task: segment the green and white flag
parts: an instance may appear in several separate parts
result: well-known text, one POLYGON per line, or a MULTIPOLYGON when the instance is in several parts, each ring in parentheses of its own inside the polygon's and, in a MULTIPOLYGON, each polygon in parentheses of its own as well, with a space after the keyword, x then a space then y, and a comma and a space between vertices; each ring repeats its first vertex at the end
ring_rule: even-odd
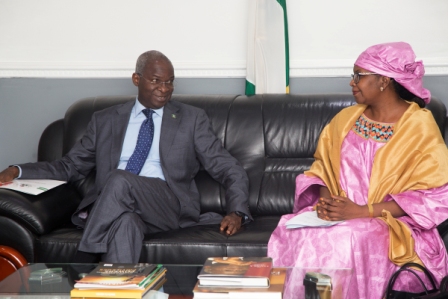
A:
POLYGON ((269 93, 289 93, 289 49, 286 0, 250 0, 249 10, 247 66, 246 83, 246 95, 269 93))

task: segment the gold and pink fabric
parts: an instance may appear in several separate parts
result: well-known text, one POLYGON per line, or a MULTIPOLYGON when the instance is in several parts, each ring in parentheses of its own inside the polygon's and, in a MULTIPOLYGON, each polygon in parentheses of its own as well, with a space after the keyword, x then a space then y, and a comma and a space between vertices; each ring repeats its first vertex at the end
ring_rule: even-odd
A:
MULTIPOLYGON (((323 131, 315 156, 316 160, 309 171, 297 177, 294 209, 293 213, 282 217, 268 244, 268 256, 272 257, 276 267, 323 268, 352 268, 353 272, 349 282, 345 276, 335 275, 333 284, 348 287, 347 298, 381 299, 389 278, 404 262, 412 261, 421 263, 430 270, 438 282, 448 273, 448 263, 447 252, 436 226, 448 218, 448 151, 438 128, 430 112, 412 103, 399 121, 394 124, 373 123, 370 128, 382 126, 393 129, 392 138, 375 138, 359 129, 360 122, 363 126, 372 121, 363 116, 365 105, 357 105, 342 110, 323 131), (331 227, 286 229, 285 223, 296 214, 312 210, 319 197, 319 186, 327 186, 332 194, 343 195, 360 205, 395 200, 408 215, 394 219, 386 210, 381 217, 348 220, 331 227)), ((302 281, 297 281, 299 274, 288 276, 284 298, 291 298, 304 293, 302 281)), ((411 292, 421 292, 414 277, 405 274, 400 276, 395 285, 396 289, 411 292)))

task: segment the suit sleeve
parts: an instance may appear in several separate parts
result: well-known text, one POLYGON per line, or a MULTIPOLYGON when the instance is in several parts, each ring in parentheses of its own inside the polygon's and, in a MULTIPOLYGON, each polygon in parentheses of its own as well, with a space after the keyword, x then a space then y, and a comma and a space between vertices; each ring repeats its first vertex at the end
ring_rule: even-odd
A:
POLYGON ((60 159, 50 162, 43 162, 19 164, 22 170, 22 174, 21 178, 26 179, 51 179, 69 181, 75 181, 83 178, 88 175, 91 170, 95 167, 96 157, 96 119, 94 114, 88 126, 84 135, 65 156, 60 159))
POLYGON ((220 141, 215 135, 211 127, 210 121, 205 112, 201 110, 198 115, 195 125, 194 136, 195 151, 199 160, 205 169, 211 176, 225 187, 226 191, 226 195, 227 213, 238 211, 242 212, 248 216, 252 221, 248 206, 249 181, 245 171, 241 165, 222 145, 220 141))

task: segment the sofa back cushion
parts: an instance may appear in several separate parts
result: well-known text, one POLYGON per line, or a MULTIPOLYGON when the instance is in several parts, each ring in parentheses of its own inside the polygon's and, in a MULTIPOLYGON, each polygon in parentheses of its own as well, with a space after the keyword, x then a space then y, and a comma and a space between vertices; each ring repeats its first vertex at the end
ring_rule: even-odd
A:
MULTIPOLYGON (((351 94, 289 95, 267 94, 251 96, 221 95, 173 95, 172 99, 204 109, 210 118, 212 129, 225 147, 242 165, 248 174, 250 183, 249 206, 253 215, 280 215, 291 213, 293 207, 296 176, 310 168, 320 133, 326 124, 342 109, 355 103, 351 94)), ((64 119, 63 153, 67 152, 82 136, 94 112, 113 105, 135 100, 135 96, 108 96, 82 99, 74 104, 68 109, 64 119)), ((195 179, 201 196, 201 208, 203 212, 210 211, 225 213, 225 190, 201 168, 195 179)), ((445 105, 439 100, 433 99, 428 108, 433 114, 444 137, 446 113, 445 105)), ((94 176, 92 173, 87 179, 77 183, 80 192, 84 195, 94 182, 94 176)))
POLYGON ((294 201, 295 181, 296 176, 309 168, 313 161, 313 157, 318 138, 322 129, 332 118, 338 112, 343 108, 353 104, 353 97, 349 95, 266 95, 240 96, 235 101, 230 114, 226 141, 226 148, 241 162, 249 175, 250 183, 250 210, 255 215, 279 215, 291 213, 294 201))
POLYGON ((64 120, 63 154, 66 154, 84 134, 94 112, 104 109, 111 106, 124 103, 131 100, 135 100, 135 96, 107 96, 103 97, 91 97, 82 99, 76 102, 67 109, 64 120))
MULTIPOLYGON (((234 102, 230 116, 226 141, 226 148, 241 162, 249 175, 250 183, 250 210, 255 215, 282 215, 292 212, 295 190, 295 178, 309 168, 314 160, 314 154, 321 131, 341 109, 355 104, 352 94, 292 95, 265 94, 250 97, 240 96, 234 102)), ((427 107, 433 114, 443 137, 445 128, 446 116, 446 106, 440 101, 434 98, 427 107)))

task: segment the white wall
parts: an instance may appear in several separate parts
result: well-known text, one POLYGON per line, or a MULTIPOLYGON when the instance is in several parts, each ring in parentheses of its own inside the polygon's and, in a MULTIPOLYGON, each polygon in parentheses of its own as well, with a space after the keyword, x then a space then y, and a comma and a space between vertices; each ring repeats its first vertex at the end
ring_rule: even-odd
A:
MULTIPOLYGON (((171 58, 176 70, 176 93, 197 94, 211 93, 243 94, 244 88, 246 49, 246 20, 249 0, 6 0, 0 0, 0 170, 13 163, 34 162, 37 158, 37 147, 40 135, 48 124, 63 117, 67 108, 77 100, 88 96, 136 94, 130 79, 137 56, 148 49, 159 49, 171 58)), ((448 0, 288 0, 291 65, 291 93, 321 93, 350 92, 348 76, 352 73, 352 65, 359 53, 372 44, 400 40, 409 42, 426 65, 425 86, 448 106, 448 0)))
MULTIPOLYGON (((177 78, 240 78, 245 76, 248 1, 252 0, 79 0, 75 1, 61 0, 0 0, 0 77, 101 78, 128 78, 137 56, 146 50, 157 49, 165 53, 174 63, 177 78)), ((423 59, 428 75, 448 75, 448 0, 338 0, 288 0, 288 9, 290 40, 291 77, 316 77, 348 76, 351 72, 352 65, 358 54, 372 44, 399 40, 409 42, 413 47, 419 59, 423 59)))

